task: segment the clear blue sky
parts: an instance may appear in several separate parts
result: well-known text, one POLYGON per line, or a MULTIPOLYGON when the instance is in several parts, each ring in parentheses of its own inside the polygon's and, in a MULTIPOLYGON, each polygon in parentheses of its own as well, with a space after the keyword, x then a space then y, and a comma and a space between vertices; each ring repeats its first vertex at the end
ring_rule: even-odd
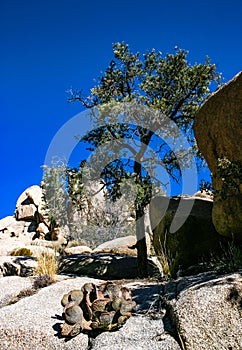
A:
POLYGON ((13 214, 18 196, 29 186, 40 183, 42 176, 41 166, 44 162, 46 151, 54 135, 63 124, 83 109, 78 105, 68 104, 66 90, 70 88, 83 88, 87 93, 93 84, 93 79, 105 69, 112 57, 112 42, 121 41, 128 42, 132 50, 141 52, 154 48, 165 53, 174 51, 174 46, 189 50, 190 62, 204 62, 205 56, 209 56, 223 74, 225 82, 229 80, 242 69, 242 24, 241 20, 242 8, 242 0, 205 0, 201 1, 187 0, 175 0, 171 1, 155 0, 90 1, 82 0, 9 0, 0 2, 0 37, 1 47, 0 66, 1 78, 0 82, 1 150, 0 193, 0 218, 13 214))

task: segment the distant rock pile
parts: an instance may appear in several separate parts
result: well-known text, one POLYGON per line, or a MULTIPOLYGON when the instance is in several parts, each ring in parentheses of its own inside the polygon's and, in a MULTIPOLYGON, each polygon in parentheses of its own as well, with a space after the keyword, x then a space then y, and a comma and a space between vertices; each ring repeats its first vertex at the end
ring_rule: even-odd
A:
POLYGON ((46 204, 44 200, 42 190, 39 186, 35 185, 26 189, 20 196, 17 201, 16 208, 14 216, 9 216, 1 220, 0 221, 0 233, 8 234, 12 237, 28 236, 29 239, 38 238, 46 239, 48 234, 50 234, 50 226, 46 209, 46 204))

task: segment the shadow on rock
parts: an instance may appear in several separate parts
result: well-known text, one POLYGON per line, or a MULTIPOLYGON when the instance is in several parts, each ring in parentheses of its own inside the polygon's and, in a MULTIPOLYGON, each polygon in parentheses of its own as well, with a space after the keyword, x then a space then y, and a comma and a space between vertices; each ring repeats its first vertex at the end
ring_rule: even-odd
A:
MULTIPOLYGON (((70 255, 62 257, 60 264, 60 274, 69 274, 84 275, 92 277, 96 277, 104 279, 106 278, 111 279, 132 279, 138 277, 137 258, 132 256, 122 255, 109 254, 105 253, 101 253, 97 254, 80 254, 70 255)), ((148 270, 150 276, 161 276, 158 268, 152 261, 148 261, 148 270)))

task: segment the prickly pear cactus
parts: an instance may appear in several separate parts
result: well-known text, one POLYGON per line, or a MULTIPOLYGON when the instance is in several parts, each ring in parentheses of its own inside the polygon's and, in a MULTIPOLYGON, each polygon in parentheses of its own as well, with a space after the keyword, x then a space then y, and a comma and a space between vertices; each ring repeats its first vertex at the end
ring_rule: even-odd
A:
POLYGON ((82 286, 81 290, 71 290, 68 294, 64 294, 61 301, 61 305, 63 306, 63 318, 65 321, 61 327, 61 332, 62 336, 71 337, 75 336, 86 329, 86 331, 97 330, 108 331, 116 329, 120 327, 127 321, 136 305, 136 304, 132 299, 131 291, 126 287, 110 282, 106 282, 98 286, 92 283, 87 283, 82 286))

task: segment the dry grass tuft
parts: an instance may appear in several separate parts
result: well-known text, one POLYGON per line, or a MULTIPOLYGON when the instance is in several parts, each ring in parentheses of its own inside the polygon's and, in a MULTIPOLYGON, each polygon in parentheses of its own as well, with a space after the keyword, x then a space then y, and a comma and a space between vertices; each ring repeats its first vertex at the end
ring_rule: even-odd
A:
POLYGON ((35 271, 35 274, 38 275, 43 276, 47 275, 54 280, 55 278, 55 276, 58 272, 58 262, 57 258, 55 254, 51 254, 46 252, 42 252, 37 258, 38 266, 35 271))

